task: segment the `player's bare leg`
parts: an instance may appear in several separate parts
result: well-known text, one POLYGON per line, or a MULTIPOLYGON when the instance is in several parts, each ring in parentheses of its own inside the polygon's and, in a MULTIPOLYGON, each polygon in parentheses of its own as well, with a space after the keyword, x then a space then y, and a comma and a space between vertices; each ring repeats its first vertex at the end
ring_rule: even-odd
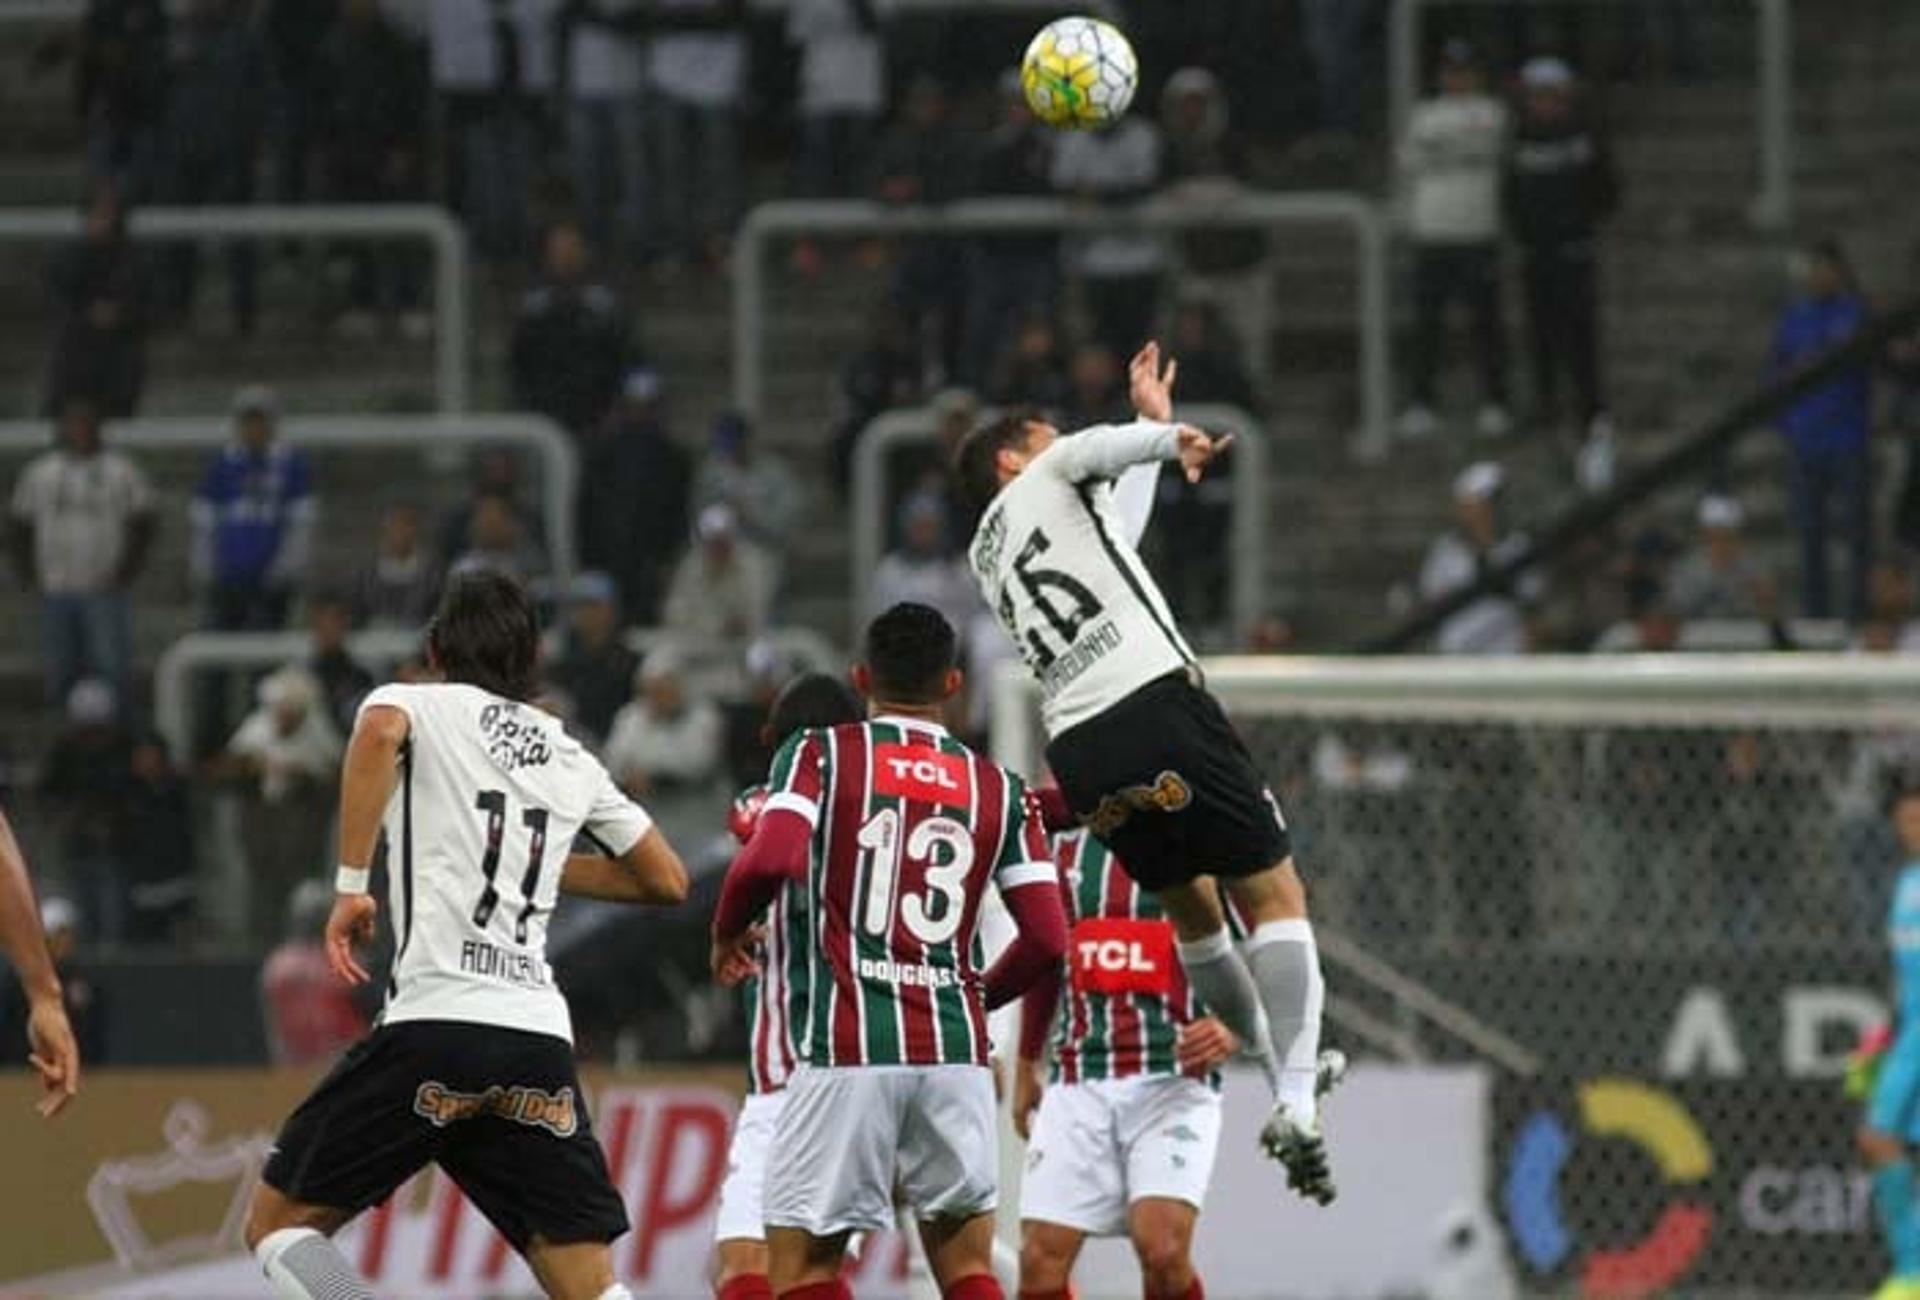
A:
POLYGON ((717 1243, 715 1287, 716 1300, 768 1300, 774 1295, 769 1278, 769 1251, 764 1242, 748 1238, 731 1238, 717 1243))
POLYGON ((1065 1300, 1070 1294, 1070 1280, 1073 1268, 1084 1244, 1086 1234, 1080 1230, 1054 1223, 1029 1219, 1022 1222, 1019 1293, 1021 1300, 1065 1300))
POLYGON ((535 1236, 524 1253, 527 1263, 549 1300, 631 1300, 631 1291, 615 1279, 610 1246, 602 1241, 554 1243, 535 1236))
POLYGON ((817 1236, 797 1228, 769 1226, 767 1232, 768 1270, 769 1281, 776 1296, 796 1300, 851 1300, 851 1292, 843 1278, 842 1272, 851 1232, 817 1236))
POLYGON ((329 1239, 354 1217, 351 1211, 296 1202, 264 1182, 255 1189, 243 1237, 277 1293, 289 1300, 373 1300, 373 1292, 329 1239))
POLYGON ((1198 1208, 1186 1202, 1160 1196, 1137 1200, 1129 1207, 1129 1235, 1141 1268, 1143 1294, 1147 1300, 1202 1300, 1203 1293, 1192 1259, 1192 1242, 1198 1215, 1198 1208))
POLYGON ((936 1283, 944 1300, 1004 1300, 1004 1293, 992 1269, 995 1219, 991 1212, 963 1219, 945 1218, 928 1219, 920 1222, 920 1238, 936 1283))

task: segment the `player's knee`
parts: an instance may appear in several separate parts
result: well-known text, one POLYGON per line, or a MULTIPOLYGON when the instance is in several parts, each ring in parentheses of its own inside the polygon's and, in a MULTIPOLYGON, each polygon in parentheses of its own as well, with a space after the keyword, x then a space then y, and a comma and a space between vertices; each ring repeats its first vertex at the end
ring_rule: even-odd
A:
POLYGON ((1308 916, 1308 904, 1305 886, 1289 856, 1270 870, 1226 881, 1226 889, 1232 897, 1243 920, 1251 926, 1269 921, 1302 918, 1308 916))
POLYGON ((1183 1290, 1191 1270, 1190 1253, 1191 1235, 1178 1223, 1157 1221, 1135 1223, 1131 1234, 1133 1247, 1149 1292, 1155 1294, 1173 1294, 1183 1290))
POLYGON ((1062 1290, 1067 1284, 1072 1262, 1072 1253, 1046 1233, 1029 1231, 1023 1234, 1020 1256, 1020 1289, 1024 1292, 1050 1292, 1062 1290))

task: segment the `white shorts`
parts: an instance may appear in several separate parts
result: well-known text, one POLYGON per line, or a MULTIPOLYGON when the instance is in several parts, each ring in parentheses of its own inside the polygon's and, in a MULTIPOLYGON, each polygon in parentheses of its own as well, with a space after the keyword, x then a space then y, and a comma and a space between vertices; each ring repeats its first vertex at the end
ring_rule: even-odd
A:
POLYGON ((720 1199, 714 1229, 716 1242, 743 1239, 764 1242, 763 1184, 780 1117, 787 1095, 785 1091, 747 1095, 737 1115, 729 1148, 727 1172, 720 1191, 720 1199))
POLYGON ((1043 1095, 1029 1143, 1021 1194, 1020 1218, 1059 1224, 1097 1236, 1126 1235, 1130 1204, 1146 1198, 1167 1198, 1202 1207, 1215 1158, 1223 1108, 1219 1094, 1201 1081, 1185 1077, 1141 1076, 1049 1086, 1043 1095))
POLYGON ((790 1079, 777 1127, 777 1159, 765 1178, 765 1220, 771 1226, 799 1228, 820 1237, 846 1231, 881 1231, 895 1226, 895 1195, 918 1219, 963 1218, 992 1212, 997 1202, 997 1108, 991 1072, 979 1065, 804 1068, 790 1079))

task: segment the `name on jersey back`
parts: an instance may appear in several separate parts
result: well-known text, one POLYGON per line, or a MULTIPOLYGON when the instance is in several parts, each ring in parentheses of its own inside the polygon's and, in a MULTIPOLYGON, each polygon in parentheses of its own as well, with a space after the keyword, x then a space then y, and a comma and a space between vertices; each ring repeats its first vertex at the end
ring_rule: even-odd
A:
POLYGON ((1053 696, 1109 654, 1120 648, 1123 639, 1115 620, 1107 618, 1077 639, 1065 652, 1038 670, 1043 692, 1049 697, 1053 696))
POLYGON ((484 941, 470 939, 462 942, 460 966, 462 972, 502 981, 523 988, 545 988, 551 984, 550 972, 543 958, 531 953, 506 951, 484 941))

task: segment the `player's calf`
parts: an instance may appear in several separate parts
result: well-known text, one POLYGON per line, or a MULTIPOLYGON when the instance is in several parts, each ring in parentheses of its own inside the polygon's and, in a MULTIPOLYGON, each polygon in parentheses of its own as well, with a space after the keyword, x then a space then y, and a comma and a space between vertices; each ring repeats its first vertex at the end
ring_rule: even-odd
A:
POLYGON ((1147 1300, 1202 1300, 1203 1292, 1191 1258, 1192 1240, 1198 1210, 1184 1202, 1163 1198, 1146 1198, 1134 1203, 1130 1211, 1130 1237, 1141 1269, 1143 1293, 1147 1300))
POLYGON ((372 1300, 373 1292, 329 1239, 352 1217, 344 1211, 297 1202, 265 1183, 255 1190, 243 1236, 276 1293, 290 1300, 372 1300))
POLYGON ((1020 1300, 1067 1300, 1072 1271, 1085 1238, 1084 1232, 1063 1225, 1037 1220, 1025 1220, 1022 1225, 1019 1286, 1020 1300))
POLYGON ((716 1300, 773 1300, 774 1294, 768 1274, 768 1251, 763 1243, 747 1239, 724 1240, 718 1246, 715 1285, 716 1300))

